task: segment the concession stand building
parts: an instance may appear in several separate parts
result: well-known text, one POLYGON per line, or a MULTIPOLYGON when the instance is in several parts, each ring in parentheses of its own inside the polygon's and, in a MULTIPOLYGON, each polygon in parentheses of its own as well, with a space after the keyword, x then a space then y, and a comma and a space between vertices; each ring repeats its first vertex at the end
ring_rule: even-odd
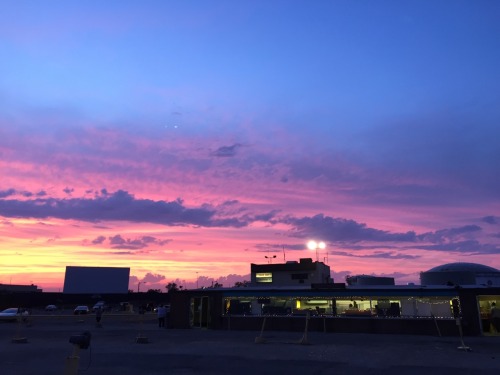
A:
MULTIPOLYGON (((457 335, 459 324, 466 335, 495 334, 489 324, 488 312, 493 302, 500 303, 500 287, 484 285, 392 285, 388 282, 381 283, 387 285, 347 285, 343 283, 337 283, 321 274, 319 283, 296 283, 297 279, 291 276, 295 273, 305 273, 294 268, 299 263, 295 263, 287 277, 286 264, 263 267, 252 265, 252 283, 247 287, 195 289, 173 293, 171 297, 170 326, 177 328, 198 328, 248 330, 260 330, 265 324, 266 330, 276 330, 299 331, 304 329, 306 319, 309 330, 329 332, 390 333, 408 334, 457 335), (284 282, 268 286, 255 282, 256 273, 272 273, 266 277, 284 282), (275 277, 274 271, 279 272, 279 277, 275 277)), ((317 264, 315 270, 322 270, 324 266, 317 264)))

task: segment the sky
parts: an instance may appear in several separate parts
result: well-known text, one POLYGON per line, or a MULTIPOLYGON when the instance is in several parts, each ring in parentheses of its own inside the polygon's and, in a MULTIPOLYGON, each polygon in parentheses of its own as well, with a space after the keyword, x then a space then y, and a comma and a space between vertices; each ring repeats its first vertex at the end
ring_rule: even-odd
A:
POLYGON ((492 0, 390 1, 349 0, 133 1, 0 1, 0 284, 36 284, 45 291, 62 291, 66 266, 131 267, 130 290, 161 289, 171 281, 190 289, 218 282, 226 286, 249 279, 250 264, 280 263, 308 257, 328 263, 335 282, 344 282, 345 276, 362 274, 394 277, 397 284, 419 283, 419 273, 444 263, 469 262, 500 268, 500 2, 492 0), (326 250, 307 250, 310 239, 326 242, 326 250))

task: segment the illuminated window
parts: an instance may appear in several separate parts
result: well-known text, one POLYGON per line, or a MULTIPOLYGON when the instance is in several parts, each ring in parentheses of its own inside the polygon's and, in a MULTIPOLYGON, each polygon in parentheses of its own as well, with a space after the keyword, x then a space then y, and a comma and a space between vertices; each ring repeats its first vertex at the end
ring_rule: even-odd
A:
POLYGON ((256 273, 256 282, 259 283, 272 283, 272 273, 256 273))

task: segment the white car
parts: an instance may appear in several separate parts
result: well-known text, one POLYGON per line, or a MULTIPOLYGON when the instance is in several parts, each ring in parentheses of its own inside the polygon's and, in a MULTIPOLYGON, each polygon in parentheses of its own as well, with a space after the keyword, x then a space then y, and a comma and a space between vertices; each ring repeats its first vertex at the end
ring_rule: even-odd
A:
POLYGON ((5 321, 15 321, 19 318, 23 319, 24 320, 28 317, 29 313, 29 312, 24 309, 18 308, 9 308, 0 312, 0 320, 5 321))
POLYGON ((74 310, 74 315, 88 314, 89 313, 89 309, 88 306, 84 305, 78 305, 74 310))
POLYGON ((98 302, 93 306, 92 311, 95 312, 99 309, 101 310, 105 310, 106 309, 106 305, 104 301, 100 301, 98 302))
POLYGON ((51 305, 47 305, 45 308, 45 311, 56 311, 58 309, 56 305, 50 304, 51 305))

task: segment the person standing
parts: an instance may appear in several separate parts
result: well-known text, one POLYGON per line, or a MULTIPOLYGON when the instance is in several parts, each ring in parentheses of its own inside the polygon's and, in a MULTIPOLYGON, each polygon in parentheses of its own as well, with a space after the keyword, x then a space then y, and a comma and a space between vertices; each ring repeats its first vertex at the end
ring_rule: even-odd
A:
POLYGON ((96 310, 95 315, 96 313, 96 325, 97 327, 101 327, 101 320, 103 312, 103 310, 101 306, 99 306, 96 310))
POLYGON ((490 318, 491 322, 497 333, 500 333, 500 309, 496 307, 496 303, 494 301, 491 305, 490 318))
POLYGON ((166 309, 164 306, 165 305, 160 305, 157 310, 158 318, 159 328, 163 328, 165 327, 166 309))

